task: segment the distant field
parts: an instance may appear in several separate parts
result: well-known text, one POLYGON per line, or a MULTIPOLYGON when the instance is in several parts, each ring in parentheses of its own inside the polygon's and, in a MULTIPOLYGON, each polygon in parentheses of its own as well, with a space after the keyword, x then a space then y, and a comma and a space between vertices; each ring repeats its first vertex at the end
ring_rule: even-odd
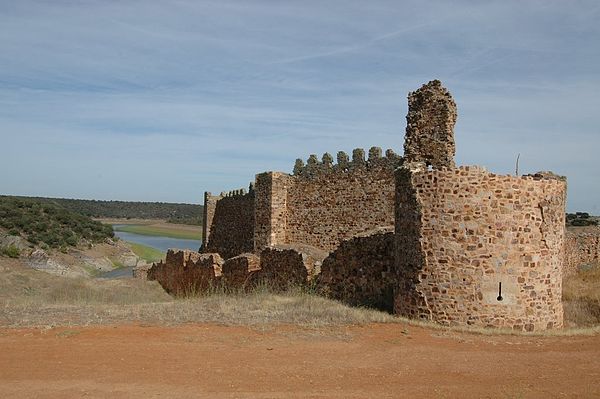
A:
POLYGON ((129 243, 132 250, 136 255, 144 260, 149 263, 157 262, 165 258, 166 254, 154 248, 140 244, 134 243, 129 243))
POLYGON ((117 226, 113 227, 115 231, 119 231, 143 235, 154 236, 160 236, 181 239, 188 239, 199 240, 202 238, 201 227, 180 225, 165 223, 157 223, 155 224, 137 224, 117 226))

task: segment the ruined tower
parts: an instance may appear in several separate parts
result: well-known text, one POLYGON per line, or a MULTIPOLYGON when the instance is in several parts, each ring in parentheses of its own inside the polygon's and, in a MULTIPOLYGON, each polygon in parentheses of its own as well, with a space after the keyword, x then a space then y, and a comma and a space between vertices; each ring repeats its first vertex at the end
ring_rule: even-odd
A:
POLYGON ((454 167, 455 144, 453 131, 457 116, 456 105, 451 95, 441 84, 440 80, 433 80, 413 92, 409 93, 408 100, 408 108, 406 133, 404 147, 405 162, 423 162, 427 165, 437 169, 444 167, 454 167))
POLYGON ((395 293, 394 310, 398 315, 428 320, 447 325, 472 325, 530 331, 560 328, 563 324, 563 310, 561 300, 566 182, 549 174, 529 176, 496 175, 476 166, 454 166, 454 149, 453 128, 456 118, 456 106, 451 96, 436 79, 409 95, 404 165, 396 170, 395 265, 398 280, 395 293))

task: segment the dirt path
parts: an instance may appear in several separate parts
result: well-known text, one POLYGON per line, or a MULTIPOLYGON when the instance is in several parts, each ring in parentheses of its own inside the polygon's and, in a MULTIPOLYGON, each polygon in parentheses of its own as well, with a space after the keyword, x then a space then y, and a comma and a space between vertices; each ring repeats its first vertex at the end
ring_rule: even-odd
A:
POLYGON ((600 336, 584 337, 541 337, 485 336, 439 331, 399 325, 376 325, 312 331, 291 327, 274 327, 267 330, 209 325, 174 327, 125 326, 38 330, 0 330, 0 397, 31 398, 432 398, 525 398, 600 397, 600 336))

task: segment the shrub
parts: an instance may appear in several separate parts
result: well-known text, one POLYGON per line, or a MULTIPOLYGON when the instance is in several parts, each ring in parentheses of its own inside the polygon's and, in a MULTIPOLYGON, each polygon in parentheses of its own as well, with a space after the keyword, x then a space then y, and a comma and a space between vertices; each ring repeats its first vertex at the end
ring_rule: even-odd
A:
POLYGON ((0 251, 2 254, 11 258, 18 258, 20 255, 20 250, 15 245, 11 244, 11 245, 2 248, 0 251))
POLYGON ((80 239, 95 242, 103 242, 106 238, 115 236, 111 226, 104 225, 99 222, 92 220, 88 217, 66 209, 57 204, 36 199, 16 197, 0 196, 0 226, 6 228, 12 235, 21 235, 34 244, 43 244, 52 248, 63 248, 67 246, 76 246, 80 239))

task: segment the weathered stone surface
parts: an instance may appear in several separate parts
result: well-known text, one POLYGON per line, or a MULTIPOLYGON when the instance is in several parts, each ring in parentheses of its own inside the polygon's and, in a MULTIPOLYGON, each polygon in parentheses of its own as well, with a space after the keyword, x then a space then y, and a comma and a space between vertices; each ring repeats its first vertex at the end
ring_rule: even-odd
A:
POLYGON ((245 199, 243 216, 238 214, 238 206, 224 207, 225 214, 217 219, 216 211, 220 202, 226 203, 232 195, 205 196, 207 250, 220 226, 218 251, 228 257, 252 250, 260 256, 260 266, 253 255, 242 255, 229 260, 228 271, 233 285, 246 285, 261 281, 277 290, 318 280, 320 288, 331 296, 355 304, 368 304, 390 310, 390 286, 395 287, 393 302, 395 312, 405 316, 430 320, 449 325, 474 325, 486 327, 504 327, 528 331, 562 327, 561 293, 563 260, 569 265, 582 263, 586 250, 590 259, 597 259, 597 240, 582 236, 567 240, 567 255, 564 251, 564 231, 565 179, 550 172, 541 172, 528 176, 498 176, 478 167, 454 167, 455 148, 453 130, 456 119, 456 106, 450 94, 435 79, 409 95, 404 159, 388 149, 383 157, 379 148, 373 146, 366 161, 364 149, 354 149, 351 161, 346 153, 338 152, 336 165, 328 152, 320 160, 312 154, 305 164, 297 159, 293 174, 269 172, 256 175, 253 203, 245 199), (311 255, 303 246, 331 253, 324 262, 322 275, 318 279, 320 262, 326 255, 311 255), (394 232, 372 233, 373 229, 394 225, 394 232))
POLYGON ((405 161, 409 163, 414 162, 422 162, 435 168, 454 167, 455 144, 453 131, 457 116, 456 105, 450 94, 441 84, 440 80, 433 80, 426 84, 416 91, 409 94, 408 99, 409 112, 406 118, 407 122, 404 150, 405 161))
POLYGON ((256 274, 256 283, 265 285, 274 290, 285 290, 289 288, 303 286, 311 282, 320 271, 322 261, 326 253, 318 249, 305 246, 296 247, 283 245, 275 247, 267 248, 260 253, 260 270, 256 274))
POLYGON ((147 274, 148 280, 156 280, 167 292, 176 296, 181 296, 197 294, 219 284, 222 270, 223 260, 219 254, 215 253, 211 253, 201 254, 197 252, 187 250, 169 249, 167 253, 165 261, 154 263, 147 274))
POLYGON ((50 257, 47 252, 41 249, 36 249, 26 257, 26 263, 32 268, 52 274, 67 277, 79 277, 87 275, 78 269, 69 267, 69 265, 60 262, 50 257))
POLYGON ((318 280, 318 288, 321 293, 334 299, 340 300, 351 305, 366 306, 393 312, 393 294, 396 284, 394 241, 394 226, 390 227, 377 229, 363 235, 346 240, 324 260, 318 280))
POLYGON ((568 276, 574 274, 582 267, 600 262, 600 226, 592 226, 588 227, 572 227, 567 230, 565 245, 565 258, 563 272, 563 276, 568 276))
POLYGON ((252 251, 254 247, 254 191, 245 194, 245 190, 236 190, 223 197, 215 197, 205 193, 205 216, 207 221, 204 226, 203 230, 205 234, 202 249, 202 253, 219 253, 222 257, 227 258, 246 252, 252 251))
POLYGON ((223 285, 228 289, 236 290, 243 289, 247 289, 252 287, 257 273, 260 269, 260 257, 251 253, 246 253, 226 260, 223 265, 222 270, 222 277, 223 285))
POLYGON ((256 253, 267 247, 280 243, 287 243, 287 190, 294 177, 285 173, 277 172, 267 172, 256 175, 255 184, 255 204, 254 251, 256 253))
POLYGON ((394 310, 400 315, 431 320, 448 325, 475 325, 485 327, 501 327, 528 331, 558 328, 563 325, 562 294, 562 265, 565 225, 565 182, 561 180, 496 175, 476 166, 453 169, 413 172, 403 167, 397 172, 396 191, 396 267, 399 281, 394 310))

